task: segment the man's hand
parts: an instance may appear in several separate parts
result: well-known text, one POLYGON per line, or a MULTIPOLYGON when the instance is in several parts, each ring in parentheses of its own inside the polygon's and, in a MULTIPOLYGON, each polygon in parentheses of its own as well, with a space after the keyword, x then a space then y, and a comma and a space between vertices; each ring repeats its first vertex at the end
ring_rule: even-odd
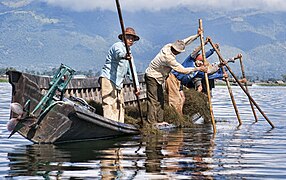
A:
POLYGON ((222 80, 225 81, 226 81, 228 77, 229 77, 227 72, 225 72, 224 71, 222 80))
POLYGON ((247 81, 247 79, 245 78, 243 78, 238 81, 241 83, 246 83, 247 81))
POLYGON ((215 64, 211 64, 213 65, 208 66, 208 72, 206 73, 211 74, 212 74, 218 71, 219 70, 219 66, 215 64))
POLYGON ((209 38, 208 36, 206 39, 206 42, 210 42, 211 40, 210 36, 209 38))
POLYGON ((125 59, 131 61, 132 57, 131 54, 126 54, 124 58, 125 59))
POLYGON ((236 58, 241 58, 243 56, 241 55, 243 54, 239 53, 236 58))
POLYGON ((203 31, 203 29, 199 28, 197 33, 198 35, 202 35, 203 31))
POLYGON ((197 67, 195 68, 199 71, 201 71, 207 73, 208 69, 208 67, 203 65, 203 66, 197 67))
POLYGON ((140 95, 140 89, 138 87, 137 91, 134 91, 135 95, 138 96, 140 95))
POLYGON ((226 72, 223 73, 223 77, 224 79, 228 78, 228 73, 226 72))

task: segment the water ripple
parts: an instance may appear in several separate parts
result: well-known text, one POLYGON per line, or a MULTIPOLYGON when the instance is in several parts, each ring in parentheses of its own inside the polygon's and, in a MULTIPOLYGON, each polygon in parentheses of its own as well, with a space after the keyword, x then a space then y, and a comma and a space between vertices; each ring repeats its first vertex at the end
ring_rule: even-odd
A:
POLYGON ((11 87, 6 83, 0 83, 0 115, 1 119, 0 152, 0 178, 23 179, 148 179, 284 179, 286 175, 286 169, 285 165, 286 159, 286 125, 284 121, 286 117, 286 87, 275 88, 269 87, 250 87, 249 91, 256 102, 276 127, 271 127, 256 108, 259 121, 254 124, 254 118, 249 103, 248 97, 237 87, 232 88, 243 125, 238 127, 237 118, 226 87, 215 87, 212 100, 217 130, 217 134, 213 135, 211 126, 201 126, 194 128, 177 129, 169 132, 163 132, 159 135, 125 137, 110 140, 73 143, 58 145, 47 145, 33 144, 16 134, 11 139, 7 139, 9 133, 6 129, 6 124, 9 117, 9 107, 11 96, 11 87))

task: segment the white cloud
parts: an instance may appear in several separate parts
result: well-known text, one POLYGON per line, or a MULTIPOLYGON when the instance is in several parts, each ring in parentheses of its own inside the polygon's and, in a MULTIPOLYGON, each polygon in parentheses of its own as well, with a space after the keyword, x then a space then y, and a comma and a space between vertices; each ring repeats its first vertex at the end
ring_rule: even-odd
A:
POLYGON ((5 1, 1 2, 3 5, 14 8, 17 8, 25 6, 31 3, 33 1, 31 0, 22 0, 14 2, 9 0, 10 1, 5 1))
MULTIPOLYGON (((286 11, 286 0, 198 0, 150 0, 152 1, 144 0, 121 0, 120 3, 122 9, 128 11, 136 11, 141 10, 156 11, 180 6, 187 7, 194 10, 208 9, 208 8, 220 10, 229 10, 229 11, 233 10, 251 8, 260 10, 273 11, 286 11)), ((102 9, 100 10, 109 10, 116 11, 116 5, 115 0, 42 0, 51 5, 58 6, 71 9, 77 11, 89 11, 102 9)))

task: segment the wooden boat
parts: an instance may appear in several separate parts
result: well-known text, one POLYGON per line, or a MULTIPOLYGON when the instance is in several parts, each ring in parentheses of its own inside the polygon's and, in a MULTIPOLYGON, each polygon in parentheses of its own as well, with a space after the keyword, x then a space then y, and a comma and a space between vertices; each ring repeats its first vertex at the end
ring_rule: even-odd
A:
MULTIPOLYGON (((16 71, 8 71, 9 82, 12 86, 12 103, 18 103, 22 106, 24 110, 17 114, 15 109, 10 112, 11 121, 14 120, 14 126, 12 134, 17 132, 25 138, 35 143, 58 143, 74 141, 78 141, 109 138, 130 135, 135 135, 140 133, 137 127, 133 125, 117 122, 106 118, 97 114, 95 109, 87 104, 85 100, 93 99, 100 102, 99 84, 96 78, 73 79, 67 74, 73 72, 67 67, 62 65, 57 74, 53 78, 28 74, 16 71)), ((131 105, 135 103, 136 98, 132 92, 132 84, 126 81, 124 88, 126 105, 131 105)), ((145 97, 144 92, 139 98, 143 101, 145 97)), ((144 86, 141 81, 140 85, 144 86)))

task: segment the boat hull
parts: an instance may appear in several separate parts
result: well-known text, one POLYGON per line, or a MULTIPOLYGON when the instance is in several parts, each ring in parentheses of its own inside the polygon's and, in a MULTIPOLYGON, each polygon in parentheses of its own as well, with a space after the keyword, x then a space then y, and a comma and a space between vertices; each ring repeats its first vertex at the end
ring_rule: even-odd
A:
MULTIPOLYGON (((35 143, 58 143, 76 141, 81 141, 95 139, 113 138, 114 137, 140 134, 139 130, 135 126, 114 121, 103 117, 95 113, 86 107, 79 104, 68 99, 64 98, 64 100, 57 103, 49 109, 41 119, 39 125, 35 127, 33 124, 27 125, 21 128, 18 132, 20 134, 25 138, 35 143)), ((12 86, 12 102, 18 102, 23 106, 30 99, 30 108, 34 109, 43 96, 42 91, 38 83, 41 82, 39 76, 27 75, 23 73, 14 71, 8 71, 9 81, 12 86)), ((12 112, 11 112, 11 118, 18 116, 12 112)), ((35 123, 40 119, 35 118, 35 123)), ((39 114, 35 114, 37 118, 39 114)))

